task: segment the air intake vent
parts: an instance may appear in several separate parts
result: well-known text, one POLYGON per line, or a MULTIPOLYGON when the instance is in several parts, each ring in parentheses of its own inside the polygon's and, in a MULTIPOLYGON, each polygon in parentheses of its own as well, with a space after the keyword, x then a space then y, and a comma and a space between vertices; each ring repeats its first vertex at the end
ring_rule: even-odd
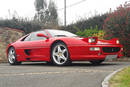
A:
POLYGON ((30 56, 28 55, 30 55, 30 51, 31 50, 27 49, 23 51, 27 54, 26 55, 30 56))
POLYGON ((102 48, 104 53, 110 53, 119 52, 120 51, 120 47, 104 47, 102 48))

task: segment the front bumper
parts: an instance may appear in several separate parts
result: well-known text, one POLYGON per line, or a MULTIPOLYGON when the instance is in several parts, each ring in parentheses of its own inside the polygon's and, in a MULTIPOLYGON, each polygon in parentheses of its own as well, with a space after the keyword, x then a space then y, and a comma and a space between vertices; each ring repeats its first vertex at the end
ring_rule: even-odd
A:
POLYGON ((100 45, 102 46, 95 45, 97 46, 91 46, 88 48, 94 47, 98 47, 101 49, 97 51, 91 51, 90 49, 89 54, 89 55, 93 55, 94 57, 94 55, 100 58, 104 57, 105 60, 116 58, 121 58, 123 55, 123 46, 121 45, 110 45, 106 46, 100 45))
POLYGON ((108 59, 109 56, 110 55, 117 55, 116 58, 121 58, 123 56, 123 52, 122 47, 124 46, 120 45, 107 45, 109 44, 105 45, 98 45, 100 44, 96 45, 95 44, 93 45, 87 45, 83 46, 85 45, 79 46, 74 46, 69 48, 70 52, 70 56, 71 60, 80 61, 85 60, 89 61, 94 60, 105 60, 107 58, 108 60, 109 58, 108 59), (110 52, 110 49, 109 52, 105 52, 103 51, 103 47, 119 47, 120 49, 120 50, 116 52, 117 51, 110 52), (99 49, 100 47, 100 51, 99 49))

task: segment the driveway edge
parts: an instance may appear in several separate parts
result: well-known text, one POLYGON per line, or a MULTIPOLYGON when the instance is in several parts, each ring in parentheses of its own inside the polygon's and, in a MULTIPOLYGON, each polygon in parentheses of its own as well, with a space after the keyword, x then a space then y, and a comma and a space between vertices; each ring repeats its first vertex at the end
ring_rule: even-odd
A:
POLYGON ((121 68, 117 70, 105 77, 105 78, 102 82, 102 87, 109 87, 109 81, 113 75, 114 75, 118 72, 122 71, 124 68, 121 68))

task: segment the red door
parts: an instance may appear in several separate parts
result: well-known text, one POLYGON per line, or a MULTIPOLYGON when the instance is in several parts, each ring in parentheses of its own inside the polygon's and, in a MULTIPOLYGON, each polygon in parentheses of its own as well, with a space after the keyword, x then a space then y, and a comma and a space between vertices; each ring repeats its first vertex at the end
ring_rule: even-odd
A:
POLYGON ((23 39, 25 40, 20 41, 16 44, 19 44, 17 46, 20 56, 25 59, 34 60, 38 61, 39 59, 39 61, 42 60, 47 60, 49 53, 49 48, 47 44, 48 40, 44 37, 38 37, 37 34, 38 33, 40 32, 34 32, 36 33, 31 33, 30 35, 25 38, 23 39))
POLYGON ((25 51, 23 52, 31 58, 44 58, 46 55, 46 51, 48 47, 47 48, 47 44, 44 40, 41 40, 37 41, 27 41, 19 43, 22 45, 20 47, 25 51))

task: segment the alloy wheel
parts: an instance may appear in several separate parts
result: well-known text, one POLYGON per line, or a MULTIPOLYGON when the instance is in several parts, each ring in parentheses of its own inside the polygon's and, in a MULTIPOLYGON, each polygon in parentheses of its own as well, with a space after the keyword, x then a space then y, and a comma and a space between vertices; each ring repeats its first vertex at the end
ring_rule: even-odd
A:
POLYGON ((16 51, 12 48, 11 47, 8 53, 8 59, 11 64, 13 64, 15 61, 16 59, 15 52, 16 51))
POLYGON ((65 45, 59 44, 60 45, 56 45, 53 50, 52 55, 54 62, 59 65, 63 65, 65 62, 66 64, 66 62, 68 58, 68 51, 65 45))

